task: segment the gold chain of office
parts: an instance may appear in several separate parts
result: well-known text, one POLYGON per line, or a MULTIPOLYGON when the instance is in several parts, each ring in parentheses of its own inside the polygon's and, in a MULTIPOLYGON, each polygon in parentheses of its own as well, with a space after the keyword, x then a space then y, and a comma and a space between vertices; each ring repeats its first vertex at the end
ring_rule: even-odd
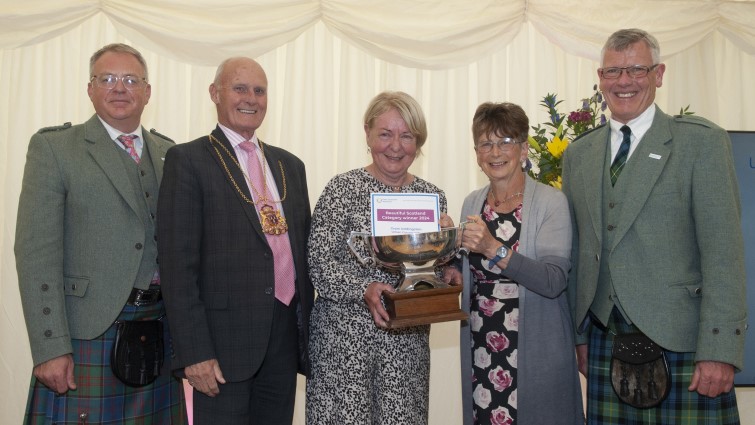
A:
POLYGON ((260 217, 263 232, 267 234, 278 235, 286 233, 288 229, 286 221, 279 210, 267 204, 267 201, 277 203, 281 203, 287 198, 287 186, 285 173, 280 159, 278 162, 282 177, 283 187, 283 196, 278 200, 267 199, 266 161, 264 151, 264 144, 260 141, 259 143, 262 160, 260 165, 262 169, 263 185, 262 194, 257 190, 247 173, 243 168, 234 155, 218 140, 214 136, 210 134, 209 139, 218 156, 225 171, 233 186, 244 201, 251 205, 257 205, 254 201, 245 195, 232 175, 224 159, 217 146, 220 146, 241 172, 258 198, 257 202, 262 205, 258 210, 260 217))

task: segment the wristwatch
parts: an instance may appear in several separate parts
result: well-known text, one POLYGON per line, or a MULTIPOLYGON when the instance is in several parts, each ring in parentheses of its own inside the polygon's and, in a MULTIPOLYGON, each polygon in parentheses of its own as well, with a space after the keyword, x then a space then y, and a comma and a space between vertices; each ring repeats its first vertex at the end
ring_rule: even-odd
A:
POLYGON ((506 258, 508 254, 509 249, 504 245, 501 245, 496 251, 496 256, 491 259, 489 263, 489 268, 493 268, 500 260, 506 258))

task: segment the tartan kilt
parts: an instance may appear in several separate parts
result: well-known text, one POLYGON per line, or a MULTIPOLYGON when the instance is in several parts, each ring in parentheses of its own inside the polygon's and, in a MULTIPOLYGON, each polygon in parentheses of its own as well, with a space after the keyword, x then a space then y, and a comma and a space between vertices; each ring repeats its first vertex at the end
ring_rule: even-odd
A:
MULTIPOLYGON (((110 367, 110 359, 116 328, 115 323, 102 335, 92 340, 82 340, 72 339, 74 366, 74 375, 77 389, 60 396, 39 382, 32 376, 24 422, 26 424, 155 424, 187 424, 187 419, 182 382, 171 374, 171 361, 172 351, 167 320, 163 318, 165 357, 161 375, 150 385, 138 388, 129 387, 114 377, 110 367)), ((164 315, 163 302, 139 307, 126 305, 116 320, 145 320, 156 319, 164 315)))
MULTIPOLYGON (((695 368, 694 353, 685 353, 665 351, 671 377, 671 388, 668 396, 658 407, 646 409, 638 409, 621 402, 616 395, 611 384, 610 369, 613 334, 593 324, 590 328, 588 355, 587 399, 587 424, 610 424, 633 425, 645 424, 724 425, 740 425, 735 390, 712 399, 687 390, 695 368)), ((609 320, 609 329, 614 329, 620 334, 637 331, 636 327, 627 324, 615 308, 609 320)))

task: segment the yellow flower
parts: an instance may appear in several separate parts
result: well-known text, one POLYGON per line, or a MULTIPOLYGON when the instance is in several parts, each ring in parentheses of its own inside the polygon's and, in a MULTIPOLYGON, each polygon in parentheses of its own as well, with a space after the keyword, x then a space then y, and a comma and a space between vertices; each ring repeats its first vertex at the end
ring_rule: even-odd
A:
POLYGON ((560 190, 562 187, 562 177, 560 175, 556 180, 548 182, 551 186, 560 190))
POLYGON ((558 136, 554 136, 552 140, 546 143, 546 147, 553 157, 557 159, 560 158, 567 147, 569 142, 566 138, 562 139, 558 136))

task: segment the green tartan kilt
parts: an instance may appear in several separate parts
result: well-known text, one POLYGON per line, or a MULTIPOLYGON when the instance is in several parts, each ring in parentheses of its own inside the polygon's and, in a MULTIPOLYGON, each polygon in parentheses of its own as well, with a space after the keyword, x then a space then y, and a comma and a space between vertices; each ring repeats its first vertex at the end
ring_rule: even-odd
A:
MULTIPOLYGON (((587 423, 598 425, 615 424, 628 425, 653 424, 718 425, 740 425, 735 390, 712 399, 687 390, 695 368, 694 353, 685 353, 665 351, 671 376, 671 388, 668 397, 656 408, 638 409, 621 402, 616 395, 611 384, 610 369, 613 334, 592 324, 590 331, 588 354, 587 403, 587 423)), ((614 329, 619 333, 637 332, 636 327, 627 324, 615 308, 609 320, 609 329, 614 329)))
MULTIPOLYGON (((58 395, 32 377, 24 423, 29 424, 151 424, 158 425, 187 423, 184 395, 181 381, 171 375, 171 346, 167 320, 163 318, 165 357, 161 375, 150 385, 138 388, 126 386, 113 375, 110 366, 110 359, 116 328, 115 323, 101 336, 92 340, 72 340, 75 382, 78 388, 63 395, 58 395)), ((117 320, 148 320, 158 318, 165 314, 162 301, 153 305, 139 307, 126 305, 117 320)))

